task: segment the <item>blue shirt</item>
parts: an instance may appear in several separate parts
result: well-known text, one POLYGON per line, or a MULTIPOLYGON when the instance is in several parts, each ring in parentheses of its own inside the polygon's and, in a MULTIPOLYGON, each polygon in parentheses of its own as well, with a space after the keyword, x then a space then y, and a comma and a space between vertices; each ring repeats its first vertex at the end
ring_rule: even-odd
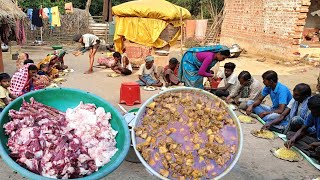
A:
POLYGON ((304 123, 305 126, 310 127, 315 126, 317 139, 320 140, 320 117, 315 117, 310 113, 304 123))
POLYGON ((272 102, 273 106, 271 107, 274 109, 278 109, 279 105, 281 104, 288 105, 290 101, 292 98, 291 92, 290 92, 289 88, 279 82, 278 82, 275 89, 274 90, 270 87, 264 87, 264 88, 261 94, 265 97, 265 96, 270 95, 272 102))

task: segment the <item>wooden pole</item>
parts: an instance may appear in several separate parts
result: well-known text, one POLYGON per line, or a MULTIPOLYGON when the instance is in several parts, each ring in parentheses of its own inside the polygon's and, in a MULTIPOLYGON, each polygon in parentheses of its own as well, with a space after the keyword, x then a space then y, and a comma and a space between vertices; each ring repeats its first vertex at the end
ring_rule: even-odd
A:
POLYGON ((182 8, 180 8, 180 16, 181 30, 181 34, 180 45, 181 57, 183 54, 183 50, 182 49, 183 43, 182 39, 183 41, 183 29, 182 14, 182 8))
MULTIPOLYGON (((0 72, 4 72, 4 68, 3 59, 2 52, 2 48, 0 48, 0 67, 0 72)), ((2 42, 0 40, 0 47, 1 47, 2 42)))
POLYGON ((203 3, 204 2, 200 1, 200 4, 201 8, 200 6, 201 10, 200 8, 201 12, 201 19, 203 19, 203 3))
MULTIPOLYGON (((43 27, 40 27, 40 32, 41 44, 43 44, 43 27)), ((40 9, 42 9, 42 5, 41 4, 40 9)))

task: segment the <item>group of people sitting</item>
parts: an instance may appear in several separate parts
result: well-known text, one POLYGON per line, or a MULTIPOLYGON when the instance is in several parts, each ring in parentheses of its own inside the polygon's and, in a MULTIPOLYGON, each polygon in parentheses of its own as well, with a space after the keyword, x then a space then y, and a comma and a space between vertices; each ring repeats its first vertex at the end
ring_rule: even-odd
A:
POLYGON ((1 85, 0 92, 0 110, 2 111, 5 106, 9 104, 10 101, 28 92, 45 88, 50 85, 52 80, 59 77, 59 72, 67 68, 64 64, 63 56, 66 54, 64 50, 55 50, 52 54, 48 54, 44 59, 35 65, 33 60, 29 59, 29 55, 26 53, 22 53, 20 54, 16 63, 17 70, 11 78, 9 74, 5 73, 0 73, 0 81, 1 85))
POLYGON ((302 83, 297 84, 291 93, 288 87, 278 81, 278 76, 276 72, 271 70, 264 72, 262 76, 264 86, 247 71, 243 71, 237 76, 234 71, 236 64, 229 62, 224 65, 224 72, 216 75, 210 70, 218 61, 222 61, 230 55, 230 51, 227 47, 218 45, 218 46, 191 48, 183 56, 179 70, 179 81, 184 83, 185 86, 194 87, 202 89, 206 89, 203 84, 203 77, 207 77, 211 83, 221 77, 223 86, 214 89, 210 88, 207 89, 214 94, 224 99, 229 103, 234 103, 241 109, 245 110, 248 115, 255 113, 266 123, 261 129, 267 129, 282 133, 287 135, 288 140, 284 145, 289 148, 294 145, 309 156, 315 158, 320 162, 320 95, 316 95, 312 96, 311 89, 309 85, 302 83), (272 106, 268 106, 262 103, 269 94, 272 102, 272 106))

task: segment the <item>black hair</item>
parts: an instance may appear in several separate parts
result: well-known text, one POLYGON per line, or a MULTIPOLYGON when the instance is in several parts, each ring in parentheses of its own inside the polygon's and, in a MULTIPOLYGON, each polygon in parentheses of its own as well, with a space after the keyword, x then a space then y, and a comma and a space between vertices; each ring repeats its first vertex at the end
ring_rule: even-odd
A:
POLYGON ((311 109, 318 109, 316 110, 320 111, 320 94, 319 94, 312 96, 308 101, 308 108, 311 109))
POLYGON ((242 71, 238 76, 238 80, 242 79, 241 78, 246 81, 251 80, 252 76, 251 75, 248 71, 242 71))
POLYGON ((73 36, 73 41, 78 42, 79 42, 79 41, 82 37, 82 35, 81 34, 77 34, 73 36))
POLYGON ((48 66, 48 64, 41 64, 40 67, 40 69, 44 68, 48 66))
POLYGON ((275 83, 279 82, 278 81, 278 76, 276 72, 272 70, 268 70, 270 71, 265 71, 267 72, 263 73, 262 78, 265 80, 271 81, 275 83))
POLYGON ((301 93, 301 95, 307 97, 311 96, 312 92, 311 88, 308 84, 302 83, 298 84, 297 84, 293 90, 293 91, 297 91, 301 93))
POLYGON ((6 73, 1 73, 0 76, 0 81, 4 80, 5 79, 10 79, 10 75, 6 73))
POLYGON ((177 65, 179 62, 176 58, 172 58, 169 60, 169 64, 177 65))
POLYGON ((27 53, 23 53, 26 55, 26 59, 29 59, 29 54, 27 53))
POLYGON ((30 59, 28 59, 24 61, 24 65, 31 63, 32 65, 34 62, 34 61, 30 59))
POLYGON ((235 71, 233 70, 237 67, 236 66, 234 63, 230 62, 229 62, 225 64, 224 67, 226 69, 231 69, 229 70, 235 71))
POLYGON ((226 57, 230 57, 230 50, 224 50, 219 52, 221 53, 219 54, 226 56, 226 57))
POLYGON ((118 52, 114 52, 113 55, 113 57, 120 58, 121 58, 121 54, 118 52))
POLYGON ((31 64, 28 68, 28 70, 38 70, 37 66, 32 64, 32 66, 31 64))

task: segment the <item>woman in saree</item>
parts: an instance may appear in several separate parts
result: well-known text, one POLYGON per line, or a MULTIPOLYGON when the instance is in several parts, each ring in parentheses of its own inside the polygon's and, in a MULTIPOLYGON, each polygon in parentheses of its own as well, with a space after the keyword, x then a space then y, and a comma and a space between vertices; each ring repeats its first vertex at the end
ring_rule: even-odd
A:
POLYGON ((210 69, 219 61, 223 61, 230 56, 230 51, 228 47, 220 45, 215 46, 201 47, 196 47, 188 49, 183 56, 179 69, 178 77, 180 82, 183 82, 185 86, 189 87, 193 87, 197 88, 204 89, 203 82, 203 77, 212 78, 214 74, 210 73, 210 69))
POLYGON ((48 85, 49 81, 48 79, 45 79, 41 76, 37 75, 38 70, 36 66, 33 64, 27 64, 25 65, 19 69, 19 71, 14 74, 11 79, 11 83, 9 89, 9 90, 12 94, 16 96, 20 96, 31 91, 40 89, 45 87, 48 85))
POLYGON ((64 66, 64 61, 63 59, 66 53, 65 51, 61 49, 62 50, 57 50, 52 54, 48 54, 46 58, 41 61, 37 64, 38 69, 40 69, 40 66, 43 64, 48 64, 48 74, 50 78, 57 78, 59 75, 59 71, 62 70, 69 68, 65 65, 64 66))

